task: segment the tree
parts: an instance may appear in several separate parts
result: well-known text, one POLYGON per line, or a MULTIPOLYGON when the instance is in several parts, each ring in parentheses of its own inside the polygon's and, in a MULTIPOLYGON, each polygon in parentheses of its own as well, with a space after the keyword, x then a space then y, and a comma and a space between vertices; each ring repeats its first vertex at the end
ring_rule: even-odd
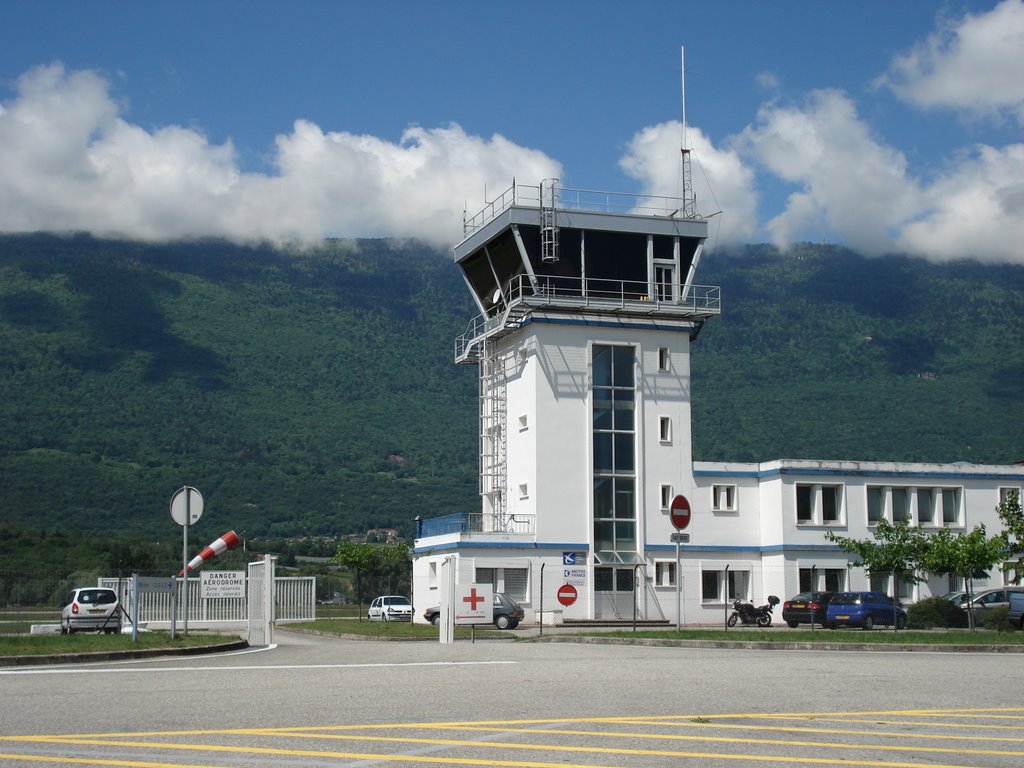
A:
POLYGON ((364 591, 380 592, 385 590, 391 593, 399 593, 407 591, 410 583, 410 561, 407 547, 402 545, 359 544, 344 540, 338 546, 334 559, 338 564, 355 572, 355 586, 360 618, 364 591))
MULTIPOLYGON (((910 527, 908 520, 904 520, 894 525, 883 518, 879 520, 873 534, 875 540, 860 540, 836 535, 831 531, 826 532, 826 538, 837 545, 843 550, 856 555, 861 559, 857 564, 872 573, 893 573, 893 612, 896 613, 896 577, 898 573, 906 573, 916 580, 916 572, 921 564, 926 538, 919 527, 910 527)), ((893 626, 899 629, 894 617, 893 626)))
POLYGON ((1006 498, 995 508, 1003 524, 1006 548, 1016 559, 1007 561, 1004 566, 1004 571, 1013 571, 1012 583, 1016 584, 1020 583, 1024 566, 1024 511, 1020 494, 1016 489, 1007 494, 1006 498))
MULTIPOLYGON (((990 569, 1005 558, 1007 542, 1005 533, 988 538, 984 524, 976 526, 970 533, 954 533, 946 528, 928 535, 921 559, 921 565, 925 570, 935 573, 951 573, 963 577, 967 590, 967 603, 969 607, 973 599, 973 578, 987 578, 990 569)), ((968 609, 969 627, 974 628, 973 610, 968 609)))

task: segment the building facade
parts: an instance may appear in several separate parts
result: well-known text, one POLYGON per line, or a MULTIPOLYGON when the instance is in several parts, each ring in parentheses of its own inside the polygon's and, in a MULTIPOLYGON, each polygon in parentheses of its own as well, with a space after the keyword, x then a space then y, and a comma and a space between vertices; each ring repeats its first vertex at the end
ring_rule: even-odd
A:
MULTIPOLYGON (((963 530, 982 522, 995 531, 1000 494, 1024 485, 1024 467, 779 460, 761 464, 719 464, 695 461, 691 452, 690 349, 705 322, 721 312, 719 289, 694 282, 708 228, 690 201, 575 191, 547 181, 536 187, 513 186, 465 224, 465 237, 453 254, 481 314, 456 341, 455 361, 479 366, 480 511, 421 521, 414 547, 413 604, 437 605, 448 583, 489 583, 525 606, 528 621, 633 619, 714 623, 737 598, 763 603, 772 594, 784 597, 809 588, 866 589, 869 577, 824 537, 827 531, 856 538, 867 537, 879 518, 963 530), (683 495, 693 508, 688 542, 675 542, 669 507, 683 495)), ((925 583, 896 585, 904 599, 948 591, 947 579, 931 578, 925 583)), ((890 591, 881 574, 874 576, 870 587, 890 591)))

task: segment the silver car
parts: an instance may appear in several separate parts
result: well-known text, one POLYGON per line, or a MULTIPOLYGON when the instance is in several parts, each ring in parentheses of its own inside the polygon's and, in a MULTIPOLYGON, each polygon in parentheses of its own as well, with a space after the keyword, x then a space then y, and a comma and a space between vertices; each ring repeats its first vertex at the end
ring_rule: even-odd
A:
POLYGON ((412 622, 413 607, 408 599, 402 596, 389 595, 376 597, 370 605, 368 611, 368 618, 371 622, 375 620, 384 621, 397 621, 412 622))
MULTIPOLYGON (((1009 600, 1008 593, 1013 592, 1024 592, 1024 587, 1000 587, 975 591, 971 605, 971 609, 976 621, 982 621, 986 615, 996 609, 1009 607, 1009 600)), ((967 594, 965 593, 960 599, 954 602, 963 609, 967 611, 967 594)))
POLYGON ((101 631, 108 633, 117 633, 121 631, 121 612, 116 592, 110 588, 83 587, 73 589, 64 601, 61 612, 61 632, 65 634, 86 630, 101 631))

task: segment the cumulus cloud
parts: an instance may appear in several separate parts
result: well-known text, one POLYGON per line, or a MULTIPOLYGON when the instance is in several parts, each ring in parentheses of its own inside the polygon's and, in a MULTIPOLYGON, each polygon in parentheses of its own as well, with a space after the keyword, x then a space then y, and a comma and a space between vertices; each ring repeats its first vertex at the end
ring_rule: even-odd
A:
MULTIPOLYGON (((721 214, 717 238, 722 243, 746 242, 757 234, 756 211, 757 196, 754 187, 753 173, 733 150, 717 148, 698 128, 688 127, 686 142, 691 149, 691 178, 699 212, 706 216, 721 214)), ((671 197, 681 197, 681 123, 676 120, 641 129, 630 142, 619 165, 627 174, 641 182, 644 194, 671 197)))
POLYGON ((980 146, 965 154, 949 173, 931 184, 925 193, 927 208, 918 218, 903 225, 899 238, 899 249, 938 260, 969 258, 994 262, 1021 263, 1024 259, 1020 246, 1024 239, 1024 145, 1016 144, 1001 148, 980 146))
POLYGON ((18 80, 16 98, 0 107, 0 231, 88 231, 98 235, 156 239, 196 236, 221 236, 239 240, 319 239, 326 235, 417 237, 443 247, 459 239, 464 200, 479 200, 483 190, 505 188, 514 177, 537 179, 560 176, 560 165, 540 151, 523 148, 497 134, 488 139, 466 134, 457 124, 433 129, 410 127, 398 143, 342 132, 326 132, 310 121, 296 120, 291 133, 276 137, 272 174, 242 172, 232 143, 214 145, 196 130, 172 126, 151 132, 125 121, 103 78, 92 72, 68 72, 59 63, 30 70, 18 80))
POLYGON ((765 224, 773 242, 783 247, 801 238, 807 231, 824 231, 833 233, 854 248, 873 255, 892 249, 895 233, 903 223, 920 212, 923 204, 919 187, 909 176, 905 156, 873 137, 848 96, 832 89, 812 92, 802 104, 789 106, 770 104, 761 108, 756 121, 737 136, 734 142, 743 155, 797 189, 788 197, 783 211, 765 224))
POLYGON ((909 52, 894 59, 886 73, 876 80, 876 84, 889 89, 900 99, 921 108, 947 108, 986 116, 1004 113, 1024 124, 1024 27, 1024 3, 1020 0, 1005 0, 990 12, 973 14, 941 24, 938 30, 909 52))

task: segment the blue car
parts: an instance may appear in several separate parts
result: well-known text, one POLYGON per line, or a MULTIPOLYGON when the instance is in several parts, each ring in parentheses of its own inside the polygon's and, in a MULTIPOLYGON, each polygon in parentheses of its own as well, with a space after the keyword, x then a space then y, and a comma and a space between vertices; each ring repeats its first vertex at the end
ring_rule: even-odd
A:
POLYGON ((906 611, 885 594, 878 592, 867 591, 863 592, 841 592, 834 595, 827 608, 826 617, 826 626, 832 630, 840 626, 859 626, 866 630, 872 629, 876 624, 891 626, 895 625, 896 629, 903 629, 906 624, 906 611))

